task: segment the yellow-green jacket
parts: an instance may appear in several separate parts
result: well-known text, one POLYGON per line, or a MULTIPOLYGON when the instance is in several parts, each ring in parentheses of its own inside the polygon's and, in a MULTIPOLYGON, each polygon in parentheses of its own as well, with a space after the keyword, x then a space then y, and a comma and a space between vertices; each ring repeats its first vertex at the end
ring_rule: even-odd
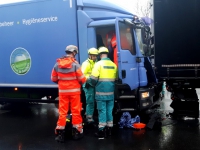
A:
POLYGON ((108 58, 104 58, 95 64, 90 77, 88 79, 88 83, 93 84, 91 85, 95 86, 95 93, 96 91, 95 98, 97 100, 114 100, 114 96, 115 80, 117 76, 117 66, 108 58))
MULTIPOLYGON (((88 59, 83 62, 81 68, 82 71, 86 78, 88 79, 92 72, 93 66, 94 68, 95 62, 94 61, 88 58, 88 59)), ((83 84, 83 87, 85 87, 85 84, 83 84)))

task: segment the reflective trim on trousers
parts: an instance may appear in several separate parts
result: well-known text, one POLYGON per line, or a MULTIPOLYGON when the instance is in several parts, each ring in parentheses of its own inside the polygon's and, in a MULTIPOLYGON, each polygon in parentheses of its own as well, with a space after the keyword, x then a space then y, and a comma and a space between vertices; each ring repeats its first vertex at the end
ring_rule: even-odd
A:
POLYGON ((99 128, 103 128, 108 124, 105 123, 99 122, 99 128))
POLYGON ((94 116, 90 115, 86 115, 86 118, 92 118, 94 116))
POLYGON ((114 82, 115 80, 116 79, 106 78, 100 78, 99 81, 110 81, 114 82))
POLYGON ((108 127, 113 127, 113 121, 108 121, 107 124, 108 127))
POLYGON ((82 127, 82 124, 73 124, 73 127, 82 127))
POLYGON ((81 134, 83 132, 83 128, 82 124, 73 124, 73 128, 76 128, 81 134))
POLYGON ((113 95, 115 93, 113 92, 96 92, 97 95, 113 95))
POLYGON ((57 124, 56 129, 62 129, 60 130, 65 129, 65 126, 58 126, 57 124))
POLYGON ((58 77, 59 80, 74 80, 78 78, 75 77, 58 77))
POLYGON ((80 88, 76 88, 78 89, 73 89, 65 90, 61 90, 59 89, 60 94, 61 93, 74 92, 79 92, 80 90, 80 88))
POLYGON ((90 122, 94 121, 93 118, 93 116, 91 115, 86 115, 86 118, 88 122, 90 122))

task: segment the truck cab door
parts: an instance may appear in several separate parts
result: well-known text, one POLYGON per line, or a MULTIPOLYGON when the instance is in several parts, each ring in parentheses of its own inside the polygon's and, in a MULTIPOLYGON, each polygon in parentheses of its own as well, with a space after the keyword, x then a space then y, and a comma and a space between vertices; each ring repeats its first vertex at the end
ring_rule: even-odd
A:
POLYGON ((139 65, 136 61, 136 49, 137 47, 135 38, 135 34, 132 26, 130 23, 126 22, 122 19, 118 18, 116 18, 115 23, 116 34, 117 48, 118 67, 118 73, 119 77, 122 81, 122 84, 128 84, 131 90, 136 89, 139 85, 139 78, 138 71, 139 73, 138 66, 139 65))

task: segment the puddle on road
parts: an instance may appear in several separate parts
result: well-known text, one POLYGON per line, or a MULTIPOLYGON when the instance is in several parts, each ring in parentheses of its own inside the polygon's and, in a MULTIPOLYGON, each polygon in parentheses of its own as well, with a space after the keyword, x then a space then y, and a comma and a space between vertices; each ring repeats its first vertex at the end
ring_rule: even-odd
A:
POLYGON ((0 114, 4 114, 5 113, 10 112, 10 110, 0 110, 0 114))

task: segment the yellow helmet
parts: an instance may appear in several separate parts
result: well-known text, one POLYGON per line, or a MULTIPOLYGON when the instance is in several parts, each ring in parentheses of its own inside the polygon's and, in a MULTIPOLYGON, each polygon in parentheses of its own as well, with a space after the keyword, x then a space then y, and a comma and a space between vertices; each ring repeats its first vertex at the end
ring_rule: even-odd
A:
POLYGON ((94 55, 98 55, 98 50, 95 48, 91 48, 88 50, 88 54, 94 55))
POLYGON ((105 47, 100 47, 99 49, 99 53, 109 53, 109 50, 105 47))

